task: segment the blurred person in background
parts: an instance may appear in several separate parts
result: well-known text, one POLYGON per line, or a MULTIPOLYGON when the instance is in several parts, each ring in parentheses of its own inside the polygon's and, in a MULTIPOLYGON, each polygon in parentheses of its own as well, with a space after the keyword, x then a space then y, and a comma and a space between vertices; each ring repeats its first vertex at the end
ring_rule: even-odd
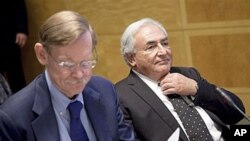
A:
POLYGON ((21 57, 21 48, 25 47, 25 45, 27 41, 28 29, 26 8, 25 1, 23 0, 7 0, 1 2, 0 11, 0 15, 1 19, 0 26, 1 27, 0 32, 0 43, 1 41, 0 49, 0 73, 5 77, 8 82, 13 93, 15 93, 26 85, 23 69, 21 57))

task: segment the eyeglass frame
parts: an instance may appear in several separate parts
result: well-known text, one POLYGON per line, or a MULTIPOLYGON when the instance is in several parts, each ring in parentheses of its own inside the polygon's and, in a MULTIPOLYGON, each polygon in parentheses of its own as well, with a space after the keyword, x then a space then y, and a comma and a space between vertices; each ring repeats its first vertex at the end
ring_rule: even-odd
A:
POLYGON ((94 59, 90 60, 83 60, 78 63, 77 63, 73 61, 64 61, 62 60, 60 61, 53 57, 49 51, 48 54, 53 60, 59 68, 65 70, 69 71, 73 71, 78 67, 80 67, 82 71, 83 70, 88 69, 92 69, 96 66, 98 59, 98 55, 95 47, 94 47, 92 52, 94 57, 94 59), (68 65, 65 64, 69 63, 68 64, 68 65), (86 64, 87 63, 89 64, 86 64))

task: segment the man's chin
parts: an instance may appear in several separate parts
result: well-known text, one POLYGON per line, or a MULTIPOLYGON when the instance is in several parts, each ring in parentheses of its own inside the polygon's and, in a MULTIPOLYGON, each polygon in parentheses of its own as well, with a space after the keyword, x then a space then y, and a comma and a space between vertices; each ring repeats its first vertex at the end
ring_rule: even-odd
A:
POLYGON ((82 85, 78 86, 74 85, 76 86, 71 87, 70 90, 72 93, 76 93, 77 94, 82 92, 84 88, 82 85))
POLYGON ((80 87, 82 88, 77 88, 76 87, 75 92, 80 93, 82 92, 84 88, 80 87))
POLYGON ((171 69, 165 66, 157 70, 157 72, 163 75, 165 75, 169 73, 170 70, 171 69))

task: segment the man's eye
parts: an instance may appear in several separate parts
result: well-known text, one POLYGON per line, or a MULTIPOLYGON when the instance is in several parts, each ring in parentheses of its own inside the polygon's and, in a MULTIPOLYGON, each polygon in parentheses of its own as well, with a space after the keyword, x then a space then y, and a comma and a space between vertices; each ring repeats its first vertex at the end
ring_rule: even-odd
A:
POLYGON ((90 65, 90 63, 85 62, 80 64, 82 66, 80 67, 85 67, 90 65))
POLYGON ((151 50, 157 47, 157 45, 151 45, 147 47, 146 50, 151 50))
POLYGON ((164 46, 168 46, 168 42, 162 42, 161 45, 164 46))
POLYGON ((75 66, 75 63, 71 62, 68 62, 64 61, 66 62, 61 62, 62 65, 60 66, 65 67, 70 67, 68 68, 73 67, 75 66))
POLYGON ((85 61, 87 62, 82 62, 80 65, 83 67, 88 67, 92 65, 92 61, 85 61))

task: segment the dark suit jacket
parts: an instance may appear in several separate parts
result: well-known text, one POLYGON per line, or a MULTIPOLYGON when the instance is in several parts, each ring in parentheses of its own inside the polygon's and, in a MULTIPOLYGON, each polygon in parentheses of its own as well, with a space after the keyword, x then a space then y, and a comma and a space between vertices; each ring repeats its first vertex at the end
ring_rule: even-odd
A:
MULTIPOLYGON (((140 139, 146 141, 166 141, 171 135, 177 127, 180 127, 180 139, 178 140, 184 141, 188 140, 185 134, 180 126, 176 120, 160 99, 158 97, 136 74, 131 71, 128 77, 122 80, 115 85, 119 96, 121 105, 125 115, 125 120, 133 124, 136 132, 140 139)), ((191 68, 177 67, 172 67, 171 70, 172 73, 180 73, 188 77, 197 81, 199 88, 195 97, 194 104, 201 107, 206 110, 211 118, 218 124, 223 128, 223 133, 227 133, 227 129, 225 124, 234 124, 244 117, 233 108, 224 100, 222 96, 217 93, 215 85, 209 83, 201 77, 199 73, 195 69, 191 68)), ((227 91, 228 94, 239 107, 244 111, 245 111, 244 107, 241 101, 233 94, 227 91)))
MULTIPOLYGON (((53 109, 49 90, 45 79, 45 75, 43 74, 39 76, 25 88, 16 94, 10 97, 0 108, 0 135, 3 141, 59 141, 59 131, 55 114, 53 109)), ((92 125, 98 141, 110 141, 127 140, 131 141, 134 140, 134 134, 133 130, 130 125, 123 122, 123 115, 118 105, 117 95, 114 90, 114 86, 108 81, 102 78, 97 76, 93 76, 87 85, 83 92, 83 96, 85 103, 87 113, 92 125)))

